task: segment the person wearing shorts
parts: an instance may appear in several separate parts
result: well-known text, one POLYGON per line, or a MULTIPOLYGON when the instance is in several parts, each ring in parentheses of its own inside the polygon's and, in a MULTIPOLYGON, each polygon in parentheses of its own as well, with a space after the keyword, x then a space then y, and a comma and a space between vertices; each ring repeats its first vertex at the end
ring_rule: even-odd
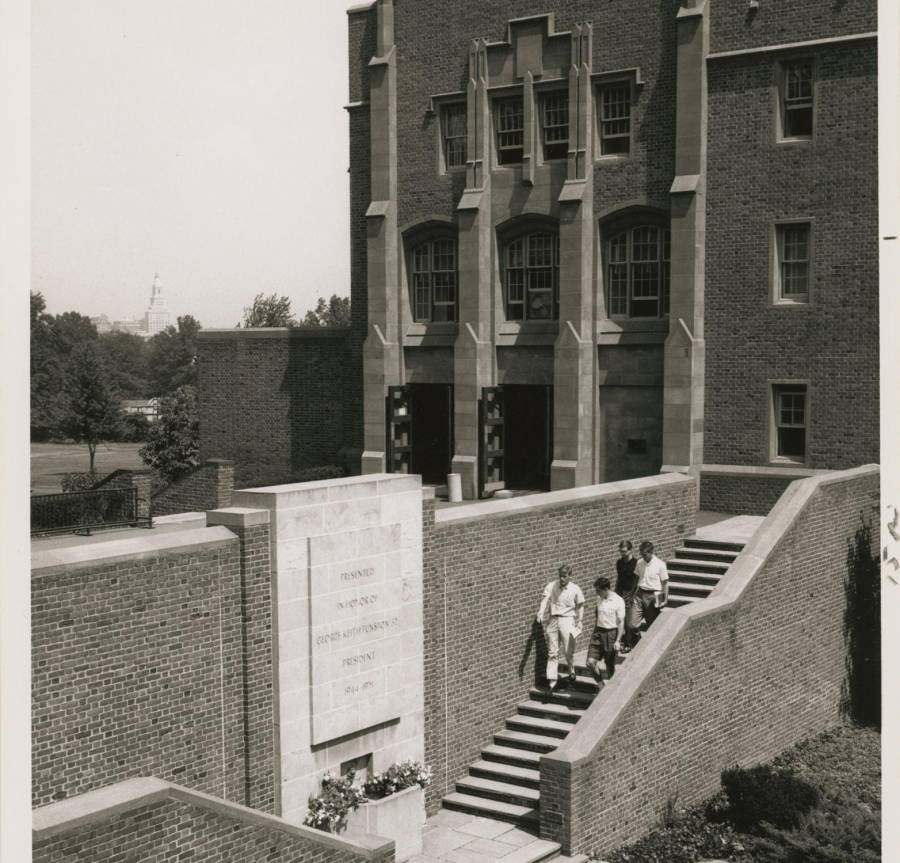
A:
POLYGON ((595 624, 588 649, 587 666, 598 683, 602 680, 600 664, 602 660, 607 672, 607 678, 611 679, 615 672, 616 657, 621 646, 625 623, 625 602, 621 596, 610 589, 610 579, 606 577, 599 577, 593 582, 597 595, 597 603, 595 611, 595 624))

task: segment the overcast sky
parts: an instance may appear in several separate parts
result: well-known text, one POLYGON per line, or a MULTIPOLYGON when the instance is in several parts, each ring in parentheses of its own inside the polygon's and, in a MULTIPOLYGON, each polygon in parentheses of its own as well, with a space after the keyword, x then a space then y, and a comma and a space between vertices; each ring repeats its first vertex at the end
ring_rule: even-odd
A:
POLYGON ((206 326, 233 326, 256 292, 284 292, 300 314, 320 295, 349 295, 348 156, 346 28, 348 2, 301 0, 33 0, 32 281, 54 314, 71 309, 87 314, 123 318, 143 315, 157 268, 172 315, 191 313, 206 326))

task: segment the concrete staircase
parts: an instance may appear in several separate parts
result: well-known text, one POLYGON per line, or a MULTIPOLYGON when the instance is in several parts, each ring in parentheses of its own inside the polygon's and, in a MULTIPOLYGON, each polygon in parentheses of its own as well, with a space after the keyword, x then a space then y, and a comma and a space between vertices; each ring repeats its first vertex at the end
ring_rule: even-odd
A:
MULTIPOLYGON (((507 719, 503 729, 494 734, 493 741, 482 750, 480 759, 471 764, 467 775, 456 782, 456 790, 443 798, 442 804, 444 808, 509 822, 537 834, 539 830, 540 786, 539 760, 541 755, 556 749, 583 715, 599 691, 599 687, 582 663, 575 661, 576 682, 565 688, 552 693, 547 687, 531 687, 528 700, 519 703, 515 714, 507 719)), ((553 858, 555 863, 569 860, 558 855, 560 845, 546 840, 539 840, 529 845, 529 859, 520 863, 535 863, 553 858)), ((565 663, 560 663, 560 677, 564 678, 568 671, 565 663)), ((575 862, 587 859, 580 855, 575 862)), ((628 657, 620 657, 620 663, 628 657)))
POLYGON ((704 598, 709 595, 743 548, 743 543, 720 540, 701 539, 695 536, 684 539, 684 545, 676 548, 674 558, 666 561, 669 578, 668 607, 673 608, 686 605, 704 598))

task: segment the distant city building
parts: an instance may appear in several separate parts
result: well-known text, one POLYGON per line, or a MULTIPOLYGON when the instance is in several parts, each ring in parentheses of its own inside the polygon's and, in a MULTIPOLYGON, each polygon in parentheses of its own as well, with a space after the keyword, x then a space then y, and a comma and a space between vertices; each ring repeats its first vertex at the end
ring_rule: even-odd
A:
POLYGON ((162 286, 158 272, 156 271, 151 290, 150 304, 142 318, 123 319, 111 322, 105 313, 90 319, 100 334, 111 332, 125 332, 147 339, 166 329, 170 322, 170 313, 165 304, 165 300, 162 295, 162 286))

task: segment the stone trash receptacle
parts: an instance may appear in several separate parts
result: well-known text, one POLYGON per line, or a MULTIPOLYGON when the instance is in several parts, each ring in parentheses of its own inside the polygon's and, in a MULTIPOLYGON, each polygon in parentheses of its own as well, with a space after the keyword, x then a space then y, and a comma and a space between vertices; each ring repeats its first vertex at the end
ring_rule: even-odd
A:
POLYGON ((395 862, 402 863, 423 851, 422 835, 425 822, 425 801, 423 789, 417 785, 384 798, 367 802, 349 815, 347 821, 346 836, 368 833, 395 841, 395 862))

